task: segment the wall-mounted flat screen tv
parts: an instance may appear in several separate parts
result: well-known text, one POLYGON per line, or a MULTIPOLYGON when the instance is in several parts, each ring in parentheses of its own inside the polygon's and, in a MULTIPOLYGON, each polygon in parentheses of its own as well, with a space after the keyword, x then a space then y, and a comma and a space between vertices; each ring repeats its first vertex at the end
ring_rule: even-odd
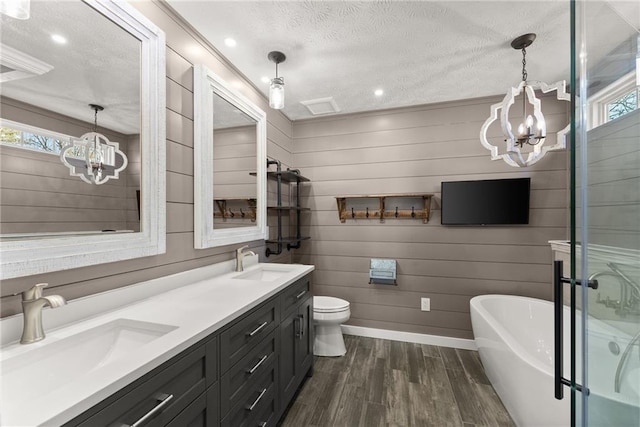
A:
POLYGON ((441 187, 441 225, 498 225, 529 224, 529 218, 530 178, 517 178, 512 179, 442 182, 441 187))

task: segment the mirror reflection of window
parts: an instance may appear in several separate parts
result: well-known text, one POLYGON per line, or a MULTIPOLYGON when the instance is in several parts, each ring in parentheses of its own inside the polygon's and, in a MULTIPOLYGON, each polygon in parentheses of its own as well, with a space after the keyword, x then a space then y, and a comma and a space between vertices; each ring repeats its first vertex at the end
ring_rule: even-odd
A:
POLYGON ((224 99, 216 95, 213 98, 213 139, 214 167, 213 171, 214 217, 214 228, 218 229, 242 227, 255 227, 256 215, 256 150, 257 138, 256 121, 224 99))
MULTIPOLYGON (((50 235, 141 231, 136 193, 140 188, 140 85, 141 42, 121 27, 80 0, 31 2, 30 19, 20 20, 0 14, 0 63, 1 67, 0 120, 1 193, 0 239, 10 239, 50 235), (117 179, 112 179, 103 185, 92 185, 70 175, 69 169, 60 161, 60 152, 71 140, 92 131, 94 117, 88 106, 93 101, 105 106, 99 117, 98 131, 119 144, 130 163, 117 179)), ((71 159, 84 157, 80 147, 69 155, 71 159)))

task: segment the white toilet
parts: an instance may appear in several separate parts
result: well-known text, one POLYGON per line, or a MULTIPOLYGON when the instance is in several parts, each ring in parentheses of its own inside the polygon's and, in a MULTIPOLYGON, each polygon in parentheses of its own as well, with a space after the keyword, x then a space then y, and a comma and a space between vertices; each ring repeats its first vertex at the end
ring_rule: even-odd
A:
POLYGON ((315 329, 314 356, 342 356, 347 353, 342 334, 341 324, 346 322, 350 317, 350 303, 342 299, 333 297, 323 296, 313 296, 313 314, 315 329))

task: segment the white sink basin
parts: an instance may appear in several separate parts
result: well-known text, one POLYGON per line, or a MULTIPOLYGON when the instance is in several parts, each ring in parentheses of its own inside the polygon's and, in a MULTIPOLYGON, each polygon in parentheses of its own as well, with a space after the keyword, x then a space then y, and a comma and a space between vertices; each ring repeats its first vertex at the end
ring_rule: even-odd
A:
POLYGON ((31 345, 36 346, 33 350, 25 351, 22 346, 18 347, 19 354, 2 361, 2 375, 0 379, 3 399, 3 403, 8 398, 12 401, 24 401, 40 395, 43 390, 52 391, 90 372, 128 355, 144 345, 177 328, 169 325, 124 319, 118 319, 56 341, 54 332, 41 343, 31 345))
POLYGON ((261 264, 256 268, 250 270, 233 277, 236 279, 268 282, 277 280, 293 270, 293 266, 285 264, 275 265, 265 264, 261 264))

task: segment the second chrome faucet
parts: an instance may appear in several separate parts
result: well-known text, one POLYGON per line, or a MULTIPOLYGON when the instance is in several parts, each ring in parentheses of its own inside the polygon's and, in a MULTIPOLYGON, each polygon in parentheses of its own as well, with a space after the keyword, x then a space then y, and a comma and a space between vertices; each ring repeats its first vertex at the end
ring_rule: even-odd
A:
POLYGON ((66 300, 62 296, 58 295, 43 296, 42 289, 47 286, 47 283, 39 283, 26 291, 22 292, 23 322, 23 331, 20 343, 27 344, 39 341, 44 339, 45 335, 42 323, 42 309, 46 306, 53 308, 59 307, 66 304, 66 300))
POLYGON ((236 250, 236 272, 240 272, 244 271, 244 257, 248 255, 253 255, 253 256, 257 255, 252 251, 248 251, 244 252, 243 253, 244 249, 248 248, 248 245, 246 245, 241 247, 236 250))

